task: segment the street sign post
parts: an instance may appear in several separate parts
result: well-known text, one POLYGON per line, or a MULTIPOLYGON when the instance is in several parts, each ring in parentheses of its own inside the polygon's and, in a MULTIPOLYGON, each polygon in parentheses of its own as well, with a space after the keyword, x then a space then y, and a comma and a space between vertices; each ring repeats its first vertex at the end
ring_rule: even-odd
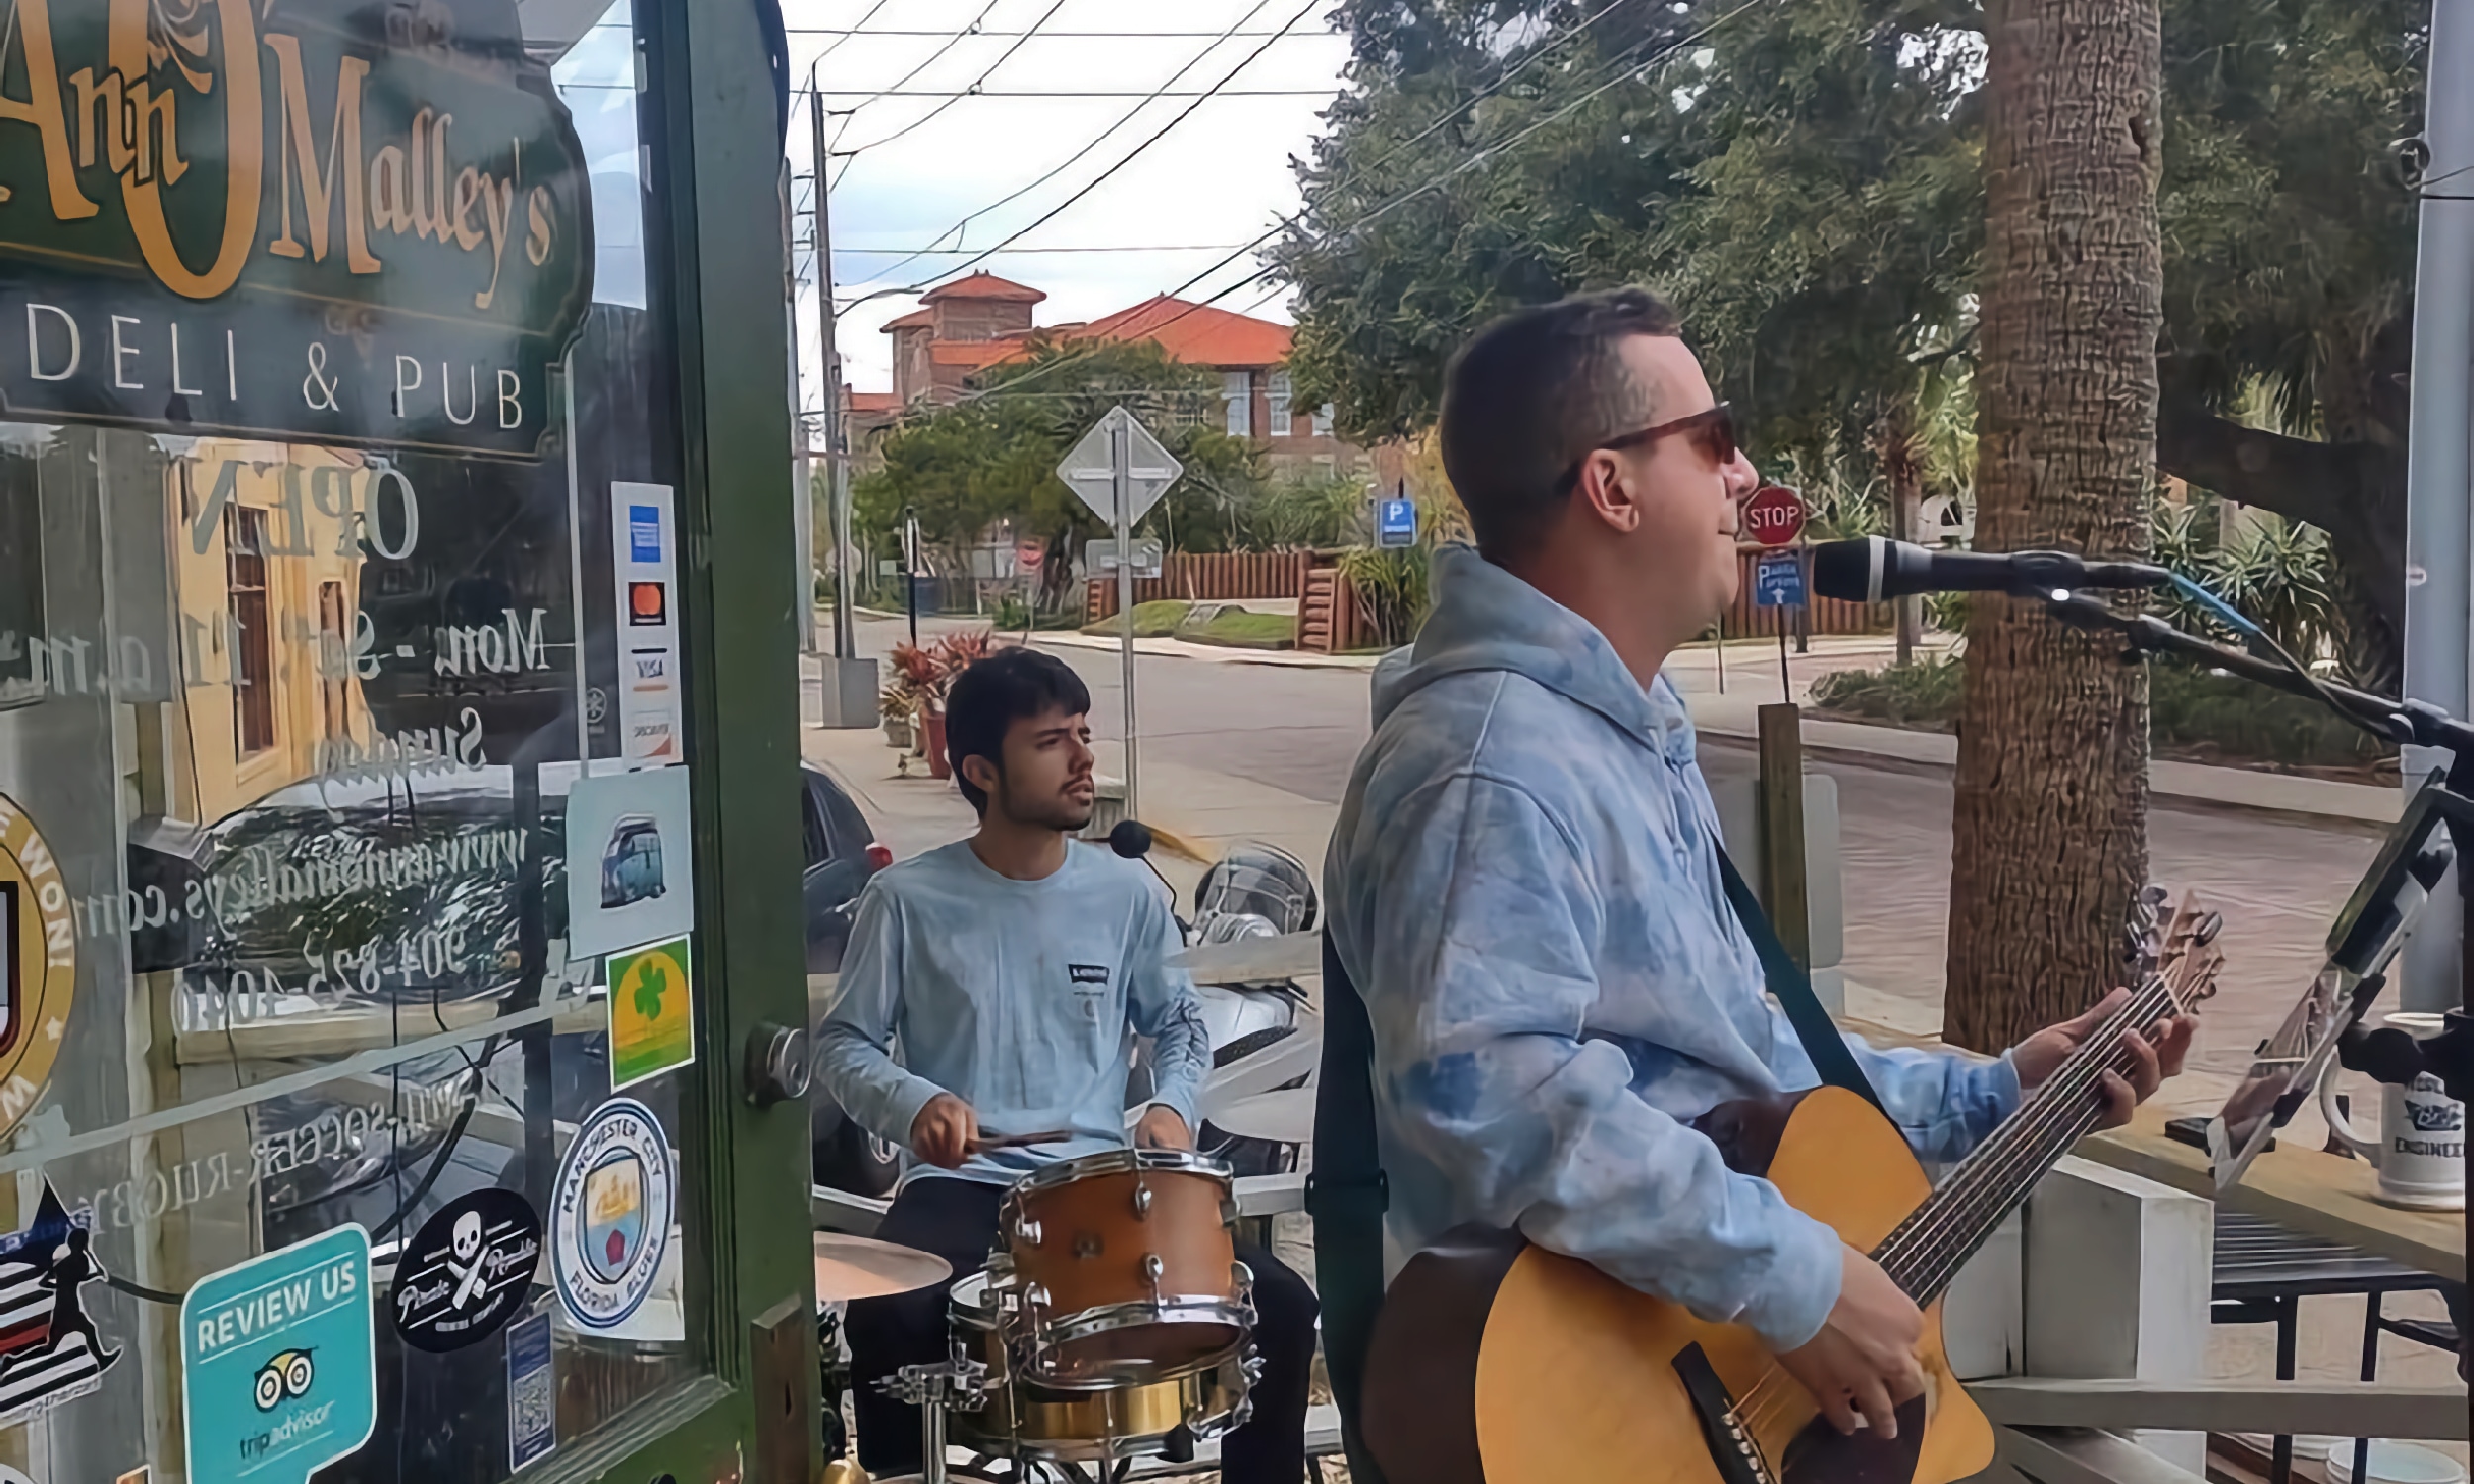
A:
POLYGON ((1742 512, 1742 523, 1746 534, 1766 548, 1790 545, 1801 536, 1806 520, 1806 509, 1798 491, 1785 486, 1766 486, 1758 490, 1746 500, 1742 512))
POLYGON ((1415 503, 1404 496, 1380 499, 1378 503, 1378 547, 1396 548, 1414 546, 1417 536, 1417 520, 1415 503))
MULTIPOLYGON (((1121 405, 1110 410, 1077 444, 1057 472, 1094 513, 1112 524, 1117 552, 1132 551, 1132 528, 1183 472, 1180 462, 1121 405)), ((1133 565, 1121 562, 1117 567, 1124 721, 1124 808, 1129 817, 1138 815, 1137 741, 1135 680, 1133 565)))
POLYGON ((1755 569, 1756 605, 1763 607, 1796 607, 1806 605, 1806 597, 1800 553, 1787 551, 1761 554, 1755 569))

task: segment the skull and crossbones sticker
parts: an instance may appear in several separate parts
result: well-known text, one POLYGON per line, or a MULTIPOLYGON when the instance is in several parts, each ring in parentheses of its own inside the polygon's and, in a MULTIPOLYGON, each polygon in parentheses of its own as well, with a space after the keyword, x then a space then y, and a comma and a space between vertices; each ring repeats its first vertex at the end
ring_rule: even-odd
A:
POLYGON ((433 1352, 450 1351, 484 1339, 517 1315, 528 1293, 542 1251, 542 1224, 533 1209, 516 1191, 492 1188, 475 1191, 447 1204, 424 1223, 404 1252, 389 1299, 396 1330, 408 1345, 433 1352))

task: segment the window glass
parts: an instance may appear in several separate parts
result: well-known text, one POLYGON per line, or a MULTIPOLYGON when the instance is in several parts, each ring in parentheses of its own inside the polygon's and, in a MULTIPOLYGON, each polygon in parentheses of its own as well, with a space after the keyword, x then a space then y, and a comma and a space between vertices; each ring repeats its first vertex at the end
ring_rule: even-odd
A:
POLYGON ((1291 432, 1291 379, 1286 371, 1275 371, 1269 378, 1268 436, 1287 437, 1291 432))
POLYGON ((1251 374, 1244 371, 1229 371, 1223 375, 1223 394, 1226 409, 1225 431, 1232 436, 1251 436, 1251 374))
MULTIPOLYGON (((0 1352, 0 1462, 46 1481, 192 1477, 189 1449, 255 1448, 366 1411, 369 1435, 339 1442, 321 1484, 446 1479, 494 1484, 700 1372, 688 1340, 700 1168, 670 1028, 694 993, 693 878, 676 575, 678 458, 660 262, 643 224, 663 188, 640 127, 641 47, 628 0, 132 6, 107 0, 16 0, 12 22, 41 13, 63 109, 0 119, 0 974, 13 1014, 0 1036, 0 1281, 39 1284, 54 1307, 31 1345, 0 1352), (202 1351, 182 1309, 358 1228, 366 1340, 202 1351), (47 141, 132 118, 78 99, 142 96, 143 130, 42 169, 47 141)), ((0 93, 27 99, 28 48, 0 41, 0 93)))

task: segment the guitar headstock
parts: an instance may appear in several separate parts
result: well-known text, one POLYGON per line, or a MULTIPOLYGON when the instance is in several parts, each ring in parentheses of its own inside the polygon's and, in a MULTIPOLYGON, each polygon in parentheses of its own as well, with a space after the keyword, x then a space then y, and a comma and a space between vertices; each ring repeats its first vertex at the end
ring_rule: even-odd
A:
POLYGON ((2135 896, 2126 928, 2125 956, 2135 991, 2162 981, 2179 1014, 2190 1014, 2214 993, 2224 958, 2216 943, 2223 926, 2222 914, 2201 904, 2195 892, 2185 892, 2179 904, 2166 911, 2170 893, 2163 886, 2150 883, 2135 896))

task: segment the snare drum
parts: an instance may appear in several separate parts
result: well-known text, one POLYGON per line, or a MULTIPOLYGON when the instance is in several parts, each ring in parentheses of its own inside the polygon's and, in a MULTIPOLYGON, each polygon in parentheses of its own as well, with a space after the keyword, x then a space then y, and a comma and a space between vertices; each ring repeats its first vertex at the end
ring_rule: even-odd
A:
POLYGON ((1166 1452, 1172 1432, 1183 1426, 1197 1439, 1218 1437, 1248 1420, 1251 1362, 1242 1346, 1210 1365, 1169 1379, 1077 1387, 1050 1387, 1011 1371, 1012 1357, 987 1272, 960 1279, 950 1293, 952 1332, 961 1356, 987 1366, 986 1395, 980 1410, 951 1412, 946 1421, 952 1442, 991 1455, 1049 1462, 1103 1462, 1166 1452))
POLYGON ((1051 1164, 1016 1183, 1006 1195, 999 1229, 1009 1254, 1026 1367, 1051 1387, 1160 1380, 1220 1365, 1240 1350, 1251 1329, 1250 1275, 1235 1259, 1231 1229, 1236 1216, 1231 1175, 1221 1162, 1184 1151, 1121 1149, 1051 1164))

